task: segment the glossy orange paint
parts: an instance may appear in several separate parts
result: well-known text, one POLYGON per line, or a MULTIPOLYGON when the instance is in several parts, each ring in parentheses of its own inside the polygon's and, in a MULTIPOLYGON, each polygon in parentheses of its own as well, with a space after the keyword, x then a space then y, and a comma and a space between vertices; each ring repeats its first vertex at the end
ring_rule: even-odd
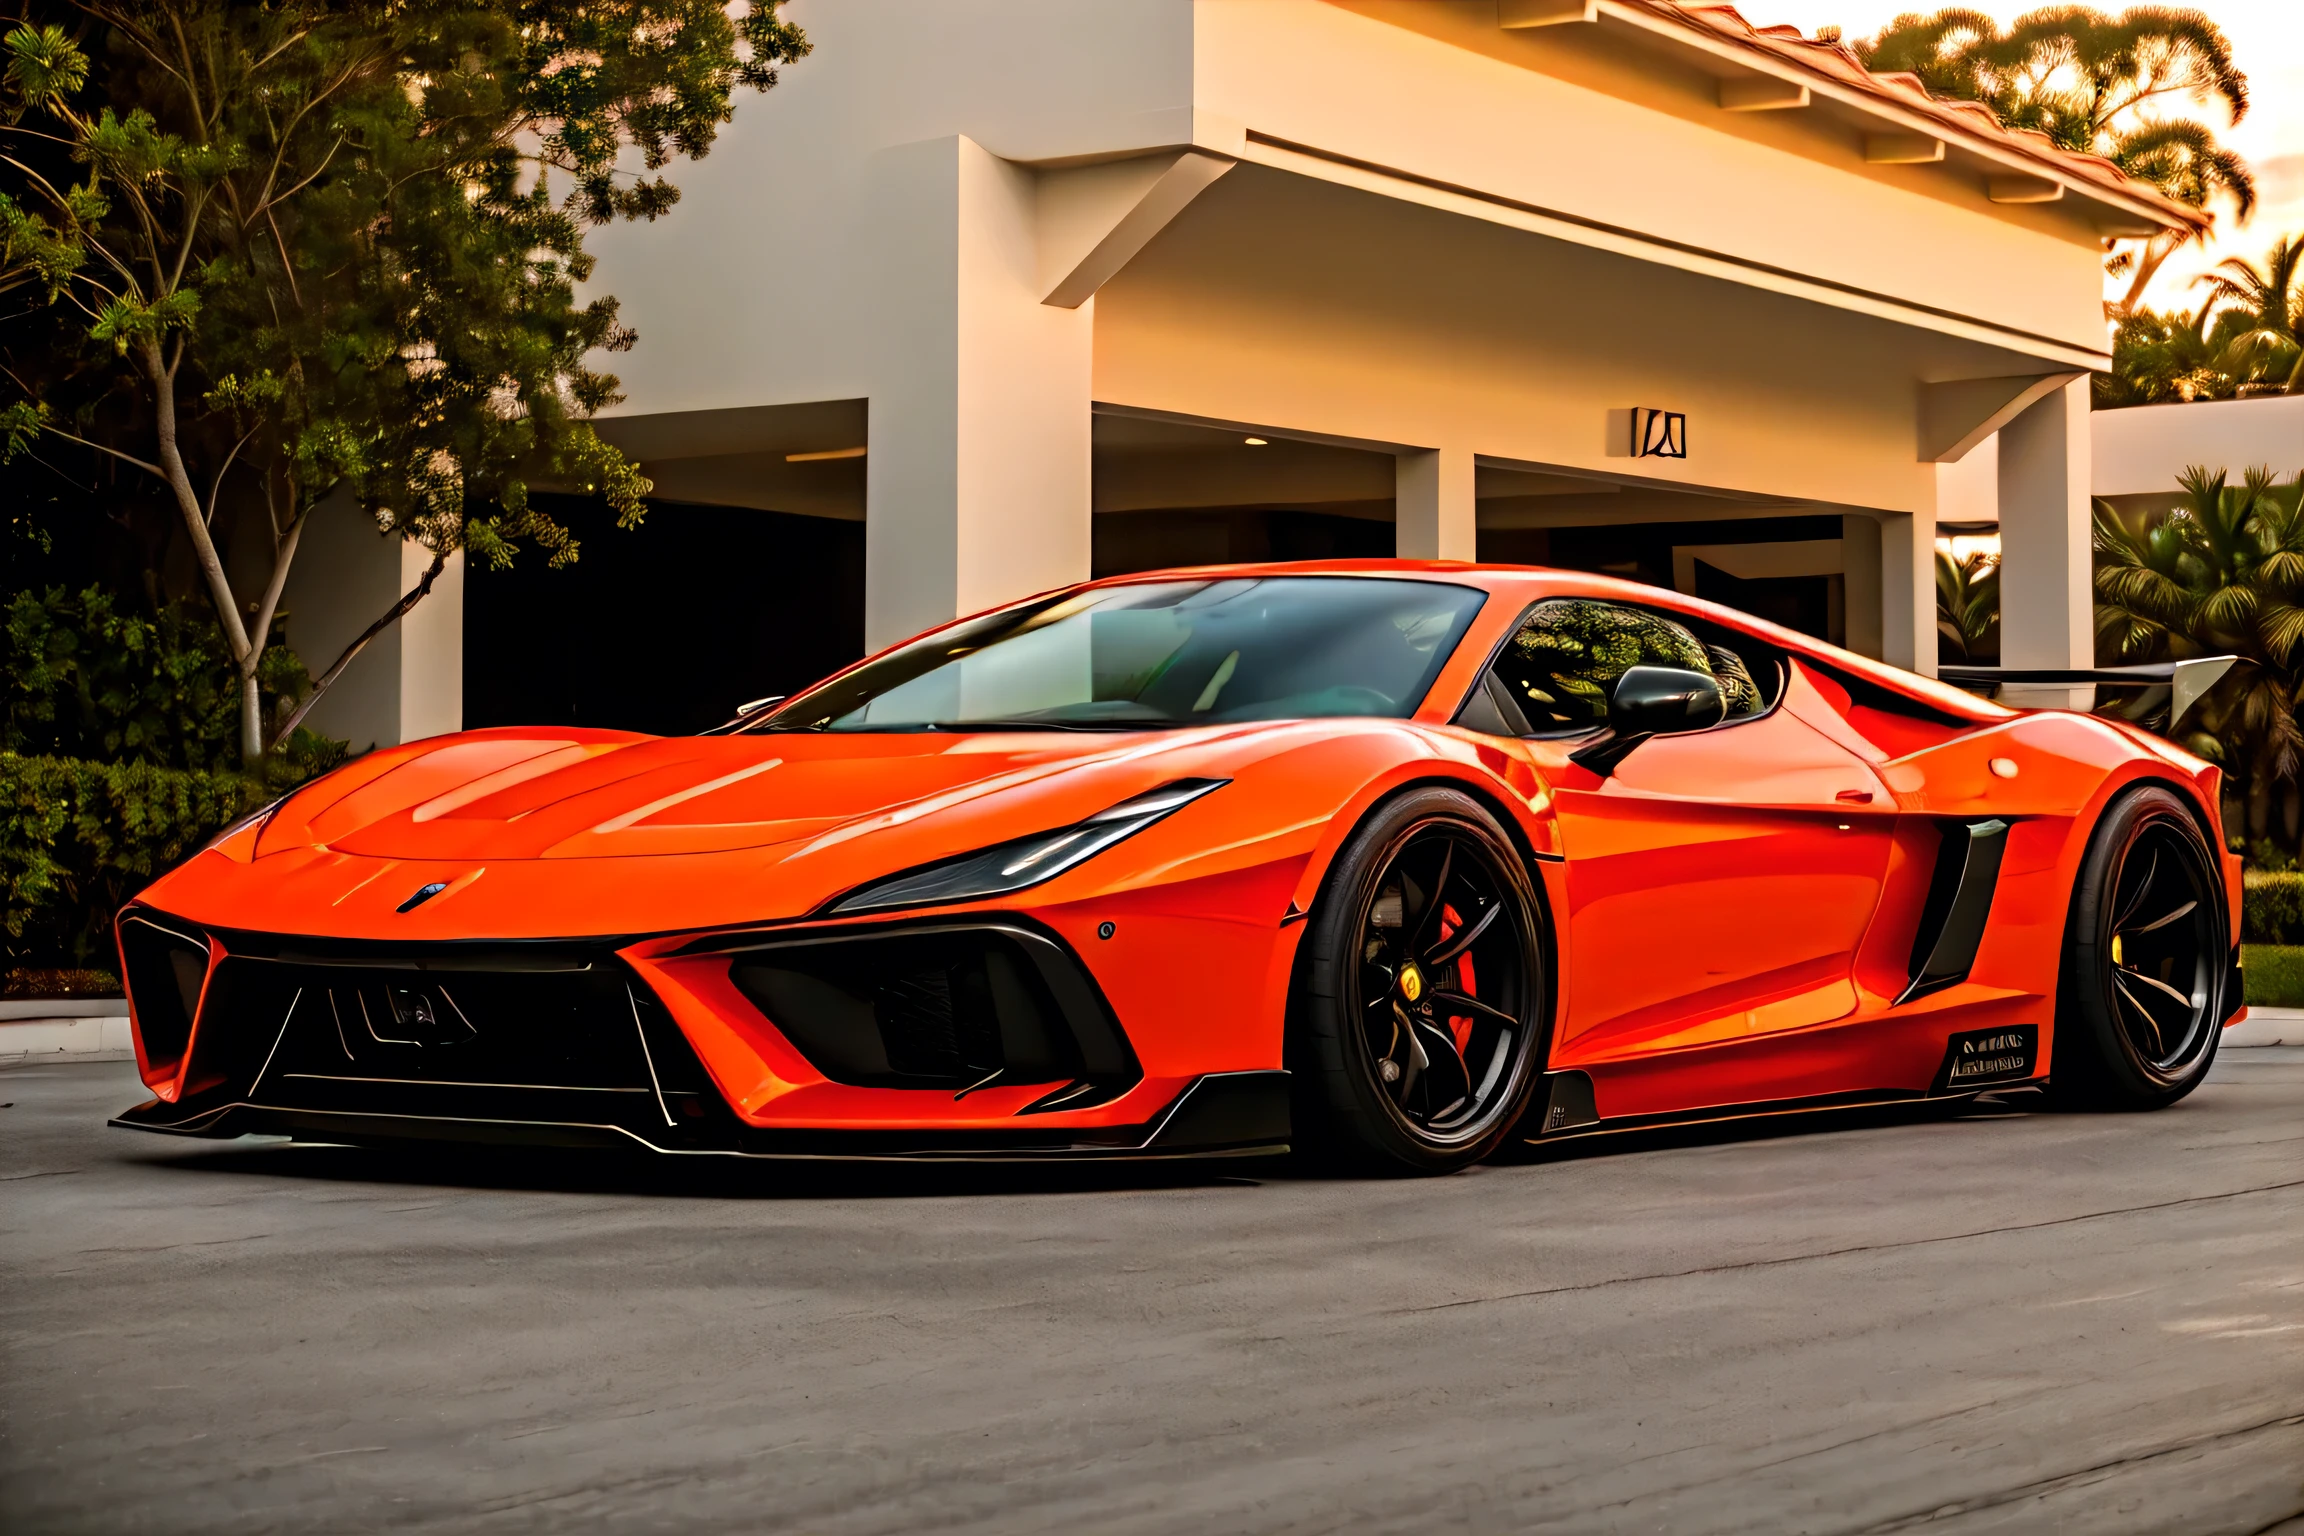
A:
MULTIPOLYGON (((759 1128, 1003 1134, 1056 1083, 1003 1083, 965 1094, 831 1081, 732 980, 729 954, 696 951, 699 935, 874 932, 911 918, 1013 920, 1055 940, 1091 977, 1141 1064, 1132 1087, 1091 1107, 1033 1114, 1035 1130, 1145 1125, 1205 1074, 1279 1070, 1297 940, 1338 849, 1373 805, 1412 784, 1450 783, 1481 799, 1509 826, 1533 865, 1555 951, 1550 1067, 1588 1072, 1603 1120, 1928 1088, 1952 1032, 2018 1022, 2040 1025, 2048 1062, 2066 909, 2086 834, 2110 796, 2148 778, 2185 793, 2220 848, 2216 770, 2157 739, 2085 715, 2012 711, 1708 603, 1609 578, 1523 568, 1370 561, 1214 568, 1194 576, 1310 574, 1457 582, 1489 595, 1412 718, 1278 721, 1140 732, 727 735, 676 739, 561 727, 481 730, 374 752, 306 788, 145 890, 134 907, 209 935, 212 967, 248 935, 407 945, 605 939, 680 1030, 736 1118, 759 1128), (1760 717, 1645 743, 1605 779, 1569 760, 1574 741, 1493 737, 1450 722, 1531 603, 1557 595, 1623 600, 1748 632, 1789 658, 1781 700, 1760 717), (843 894, 895 872, 1075 823, 1131 797, 1186 778, 1226 784, 1075 868, 1005 899, 861 918, 824 915, 843 894), (2013 824, 1986 936, 1967 981, 1899 1006, 1936 842, 1929 818, 1997 816, 2013 824)), ((198 1090, 202 1016, 181 1052, 138 1051, 144 1080, 162 1102, 198 1090)))

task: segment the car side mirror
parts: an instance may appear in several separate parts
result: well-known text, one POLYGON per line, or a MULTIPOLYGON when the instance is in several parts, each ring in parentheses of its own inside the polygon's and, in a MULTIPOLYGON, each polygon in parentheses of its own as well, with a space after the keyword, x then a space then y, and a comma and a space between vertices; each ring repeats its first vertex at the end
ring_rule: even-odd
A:
POLYGON ((1611 696, 1610 722, 1619 734, 1655 735, 1704 729, 1719 723, 1726 717, 1726 698, 1716 679, 1708 674, 1681 668, 1643 665, 1630 668, 1619 677, 1611 696))
POLYGON ((1701 730, 1718 724, 1726 717, 1726 698, 1717 680, 1708 674, 1682 668, 1642 665, 1629 668, 1618 678, 1611 695, 1609 732, 1570 755, 1571 760, 1605 778, 1636 747, 1653 736, 1701 730))

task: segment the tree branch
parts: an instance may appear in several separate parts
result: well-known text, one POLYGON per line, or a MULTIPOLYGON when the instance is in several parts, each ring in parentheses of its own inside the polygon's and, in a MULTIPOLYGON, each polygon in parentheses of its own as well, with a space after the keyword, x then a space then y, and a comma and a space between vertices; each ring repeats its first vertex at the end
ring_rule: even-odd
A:
POLYGON ((260 658, 268 642, 269 634, 301 534, 310 514, 308 508, 293 519, 284 534, 276 540, 273 569, 251 625, 252 656, 260 658))
POLYGON ((448 552, 435 550, 434 557, 416 585, 356 638, 314 684, 311 692, 288 717, 274 735, 272 744, 276 746, 296 729, 325 692, 364 648, 425 597, 444 568, 448 552))
POLYGON ((43 424, 41 430, 45 433, 113 457, 146 471, 165 481, 167 477, 166 471, 159 466, 112 448, 83 438, 55 427, 43 424))
POLYGON ((206 520, 212 524, 219 500, 222 481, 240 451, 264 425, 260 419, 256 426, 251 427, 228 451, 213 477, 211 491, 207 507, 206 520))
POLYGON ((147 338, 137 353, 154 389, 159 456, 163 477, 172 489, 235 662, 245 667, 249 654, 248 637, 233 592, 181 458, 177 440, 178 427, 172 377, 162 364, 158 344, 147 338))

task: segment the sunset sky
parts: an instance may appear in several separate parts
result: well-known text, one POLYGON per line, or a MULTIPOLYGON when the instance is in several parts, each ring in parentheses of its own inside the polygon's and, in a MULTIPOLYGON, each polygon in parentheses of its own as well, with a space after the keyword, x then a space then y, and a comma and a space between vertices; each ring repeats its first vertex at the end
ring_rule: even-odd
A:
MULTIPOLYGON (((2250 161, 2258 180, 2259 206, 2247 225, 2235 225, 2229 205, 2219 208, 2219 227, 2206 249, 2195 246, 2173 255, 2148 290, 2145 303, 2158 308, 2179 307, 2194 294, 2193 278, 2226 256, 2237 254, 2258 260, 2280 235, 2304 235, 2304 0, 2208 0, 2201 6, 2231 37, 2237 62, 2250 78, 2252 106, 2243 122, 2226 131, 2220 102, 2201 109, 2198 114, 2220 129, 2226 142, 2250 161)), ((1837 24, 1850 40, 1872 35, 1898 14, 1941 8, 1891 0, 1736 0, 1740 13, 1757 25, 1793 24, 1812 35, 1817 27, 1837 24)), ((1964 5, 2008 21, 2039 8, 2038 1, 2011 4, 2006 0, 1961 0, 1964 5)))

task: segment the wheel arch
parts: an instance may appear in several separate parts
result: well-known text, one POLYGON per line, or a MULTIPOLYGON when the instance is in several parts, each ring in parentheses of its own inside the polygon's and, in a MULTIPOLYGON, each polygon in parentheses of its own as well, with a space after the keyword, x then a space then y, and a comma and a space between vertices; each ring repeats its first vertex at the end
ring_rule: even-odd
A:
POLYGON ((1333 822, 1308 862, 1297 891, 1297 908, 1308 919, 1325 890, 1337 856, 1354 835, 1383 808, 1405 795, 1427 789, 1445 789, 1466 795, 1494 818, 1526 865, 1538 899, 1538 915, 1549 933, 1553 925, 1550 894, 1538 870, 1549 856, 1541 853, 1527 824, 1529 809, 1514 805, 1505 793, 1474 775, 1448 772, 1427 764, 1423 770, 1397 780, 1389 779, 1358 797, 1333 822))
POLYGON ((1337 856, 1354 835, 1384 808, 1404 796, 1427 788, 1460 792, 1491 815, 1525 865, 1536 903, 1532 917, 1543 949, 1542 1004, 1547 1026, 1543 1067, 1548 1070, 1551 1051, 1557 1039, 1560 1000, 1564 993, 1565 946, 1549 885, 1542 872, 1548 860, 1541 856, 1525 820, 1530 815, 1525 807, 1514 807, 1504 792, 1472 775, 1446 772, 1427 764, 1425 770, 1386 785, 1357 802, 1349 819, 1340 813, 1307 869, 1295 906, 1302 916, 1293 926, 1299 938, 1290 961, 1285 1008, 1296 1007, 1310 953, 1299 937, 1314 919, 1317 904, 1326 897, 1337 856))

